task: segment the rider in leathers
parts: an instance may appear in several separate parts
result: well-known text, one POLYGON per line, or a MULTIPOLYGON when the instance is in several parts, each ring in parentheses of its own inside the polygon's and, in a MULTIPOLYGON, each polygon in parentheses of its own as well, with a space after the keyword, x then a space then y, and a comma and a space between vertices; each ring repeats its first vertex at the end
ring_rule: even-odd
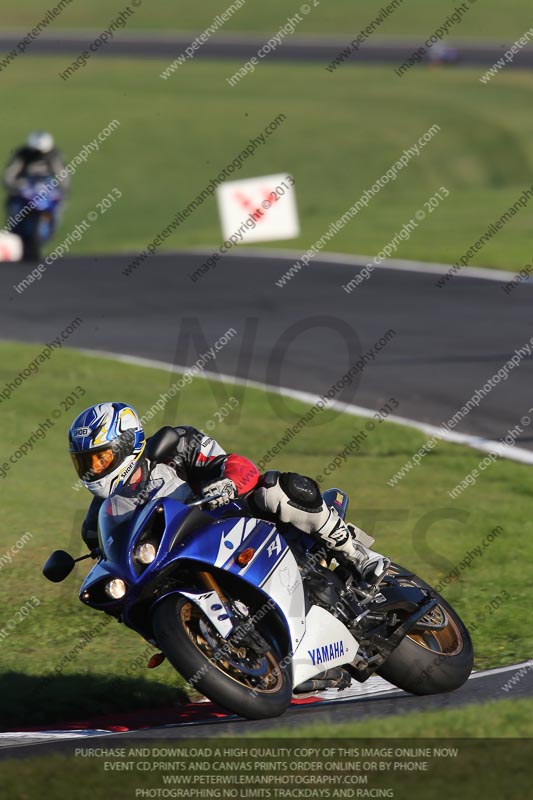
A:
POLYGON ((369 582, 377 581, 389 565, 389 560, 367 547, 373 540, 357 527, 344 522, 333 508, 328 508, 324 503, 317 483, 311 478, 290 472, 268 471, 262 475, 252 462, 243 456, 226 453, 216 441, 191 426, 179 426, 174 429, 178 436, 175 450, 164 463, 152 464, 143 453, 146 441, 140 421, 133 407, 120 403, 103 403, 86 409, 74 421, 69 431, 70 453, 82 482, 95 495, 82 527, 82 537, 91 550, 97 545, 97 521, 98 511, 104 499, 117 491, 130 496, 141 496, 148 480, 159 479, 163 486, 162 495, 176 494, 183 501, 194 494, 214 498, 205 505, 212 510, 235 499, 245 502, 250 515, 278 523, 291 524, 301 531, 312 535, 335 553, 341 553, 351 561, 357 572, 369 582))
MULTIPOLYGON (((65 166, 62 155, 55 145, 53 137, 48 132, 36 131, 28 135, 26 142, 12 153, 4 171, 3 180, 4 186, 9 196, 16 195, 23 180, 29 178, 38 178, 44 180, 50 177, 56 177, 63 172, 65 166)), ((62 178, 61 184, 62 190, 67 190, 69 185, 69 176, 67 172, 62 178)))

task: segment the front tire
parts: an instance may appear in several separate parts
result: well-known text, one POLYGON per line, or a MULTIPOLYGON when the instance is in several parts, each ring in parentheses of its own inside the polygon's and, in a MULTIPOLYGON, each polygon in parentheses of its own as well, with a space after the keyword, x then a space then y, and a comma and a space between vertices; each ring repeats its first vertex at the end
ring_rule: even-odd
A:
POLYGON ((392 572, 397 572, 399 582, 405 585, 415 585, 432 591, 433 596, 438 600, 438 604, 427 616, 436 623, 433 630, 430 625, 424 629, 424 617, 419 623, 401 642, 378 671, 379 675, 401 689, 416 695, 428 695, 449 692, 459 688, 466 682, 473 668, 474 654, 472 643, 468 631, 459 616, 445 599, 420 578, 393 565, 392 572))
MULTIPOLYGON (((273 647, 263 656, 259 656, 248 648, 231 646, 223 639, 197 605, 187 598, 172 594, 160 602, 154 611, 153 628, 158 644, 174 668, 196 689, 218 704, 249 719, 259 719, 279 716, 286 710, 292 698, 292 685, 289 672, 273 647)), ((268 639, 268 632, 263 630, 261 634, 268 639)))
POLYGON ((38 231, 38 227, 36 223, 32 232, 23 239, 23 261, 38 261, 41 257, 41 243, 38 231))

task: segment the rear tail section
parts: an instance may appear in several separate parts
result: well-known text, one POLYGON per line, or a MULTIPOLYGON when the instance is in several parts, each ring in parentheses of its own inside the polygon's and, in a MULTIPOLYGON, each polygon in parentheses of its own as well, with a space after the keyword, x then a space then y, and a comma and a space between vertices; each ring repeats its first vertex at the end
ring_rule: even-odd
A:
POLYGON ((345 519, 348 507, 349 501, 348 495, 340 489, 332 488, 325 491, 322 496, 325 503, 329 508, 335 508, 341 518, 345 519))

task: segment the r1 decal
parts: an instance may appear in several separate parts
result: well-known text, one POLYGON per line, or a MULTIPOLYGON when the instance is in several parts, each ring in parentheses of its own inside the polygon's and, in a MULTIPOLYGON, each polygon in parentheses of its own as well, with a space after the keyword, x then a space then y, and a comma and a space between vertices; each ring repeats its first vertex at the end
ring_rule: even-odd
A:
POLYGON ((267 551, 269 557, 272 557, 272 555, 281 553, 282 547, 280 537, 278 533, 273 542, 268 546, 267 551))

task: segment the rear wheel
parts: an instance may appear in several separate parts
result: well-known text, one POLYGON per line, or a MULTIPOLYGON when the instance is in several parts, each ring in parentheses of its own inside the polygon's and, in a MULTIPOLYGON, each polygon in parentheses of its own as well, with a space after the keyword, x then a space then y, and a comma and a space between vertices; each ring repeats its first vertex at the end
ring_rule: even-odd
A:
MULTIPOLYGON (((292 697, 292 685, 289 673, 273 644, 266 654, 261 655, 243 644, 233 645, 222 637, 199 607, 187 598, 171 595, 163 600, 154 611, 153 628, 158 643, 174 668, 195 688, 217 703, 236 713, 251 719, 258 719, 278 716, 286 710, 292 697)), ((268 639, 268 632, 261 630, 261 635, 268 639)))
POLYGON ((402 574, 403 570, 393 566, 390 571, 398 575, 397 581, 402 585, 414 585, 431 590, 439 605, 423 617, 392 653, 384 664, 378 671, 379 675, 400 688, 417 695, 427 695, 452 691, 463 685, 471 674, 474 658, 473 646, 467 630, 459 616, 443 597, 437 593, 424 581, 411 573, 402 574))

